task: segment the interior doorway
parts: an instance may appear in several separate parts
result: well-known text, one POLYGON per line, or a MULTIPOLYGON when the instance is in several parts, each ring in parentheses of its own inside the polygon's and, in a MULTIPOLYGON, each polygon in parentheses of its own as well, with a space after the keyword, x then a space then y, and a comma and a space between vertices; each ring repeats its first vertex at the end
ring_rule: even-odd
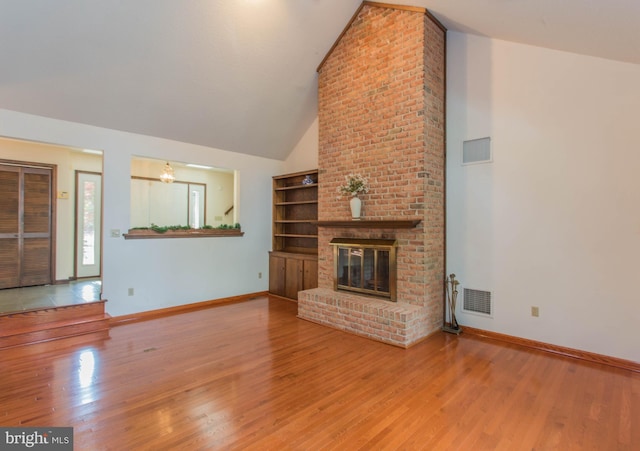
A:
MULTIPOLYGON (((10 284, 0 286, 0 312, 10 312, 12 307, 19 311, 41 308, 51 308, 52 297, 57 305, 66 302, 74 305, 79 297, 82 302, 95 298, 95 292, 101 293, 101 276, 102 188, 103 155, 101 151, 0 136, 0 164, 14 168, 20 166, 30 169, 50 169, 50 181, 48 188, 51 204, 51 214, 48 219, 50 226, 50 247, 47 249, 41 245, 40 250, 48 250, 50 257, 34 256, 33 249, 28 258, 41 264, 49 263, 49 278, 37 281, 37 285, 2 289, 10 284), (77 219, 76 190, 79 185, 76 179, 78 172, 93 174, 90 178, 94 181, 99 180, 93 191, 96 200, 95 211, 90 212, 96 227, 92 230, 94 238, 87 241, 86 262, 94 261, 93 268, 82 268, 88 276, 75 281, 78 276, 76 265, 77 219)), ((17 223, 7 213, 13 195, 6 190, 14 176, 0 171, 0 274, 17 270, 20 261, 11 252, 12 239, 16 240, 15 233, 9 225, 17 223)), ((33 185, 37 174, 29 174, 25 180, 33 185)), ((27 199, 27 204, 40 202, 27 199)), ((82 236, 90 237, 89 230, 82 236)), ((87 210, 91 210, 93 206, 87 205, 87 210)), ((41 220, 46 216, 37 216, 41 220)))

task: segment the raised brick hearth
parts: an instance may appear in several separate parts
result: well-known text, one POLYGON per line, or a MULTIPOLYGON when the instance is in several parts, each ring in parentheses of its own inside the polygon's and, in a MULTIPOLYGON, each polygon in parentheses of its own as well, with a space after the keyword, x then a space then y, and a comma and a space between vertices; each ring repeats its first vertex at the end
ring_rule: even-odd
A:
POLYGON ((419 306, 400 304, 369 297, 342 292, 337 292, 325 287, 304 291, 305 302, 299 302, 298 315, 311 321, 327 325, 373 339, 398 346, 405 347, 419 340, 423 335, 419 332, 427 327, 427 310, 419 306))
POLYGON ((319 69, 319 113, 318 262, 318 288, 299 292, 298 317, 406 348, 442 327, 444 264, 444 135, 445 31, 424 9, 365 2, 319 69), (386 239, 397 240, 397 303, 366 295, 333 291, 333 255, 330 241, 334 238, 386 239), (349 199, 338 195, 338 188, 350 173, 359 173, 369 178, 371 191, 361 197, 363 204, 361 227, 322 226, 323 221, 350 220, 349 199), (415 228, 374 228, 367 225, 367 220, 387 221, 400 220, 420 220, 415 228))

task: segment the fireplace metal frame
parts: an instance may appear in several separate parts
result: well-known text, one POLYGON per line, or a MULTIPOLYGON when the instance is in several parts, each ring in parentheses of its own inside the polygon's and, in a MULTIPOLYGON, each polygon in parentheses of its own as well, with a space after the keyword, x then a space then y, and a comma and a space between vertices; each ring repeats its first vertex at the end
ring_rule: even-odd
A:
MULTIPOLYGON (((397 241, 386 239, 369 239, 347 238, 334 238, 329 242, 333 247, 334 263, 333 280, 334 290, 348 291, 382 297, 394 302, 397 300, 397 241), (378 254, 380 250, 389 252, 389 292, 385 292, 350 286, 340 284, 338 275, 339 253, 340 248, 349 250, 349 263, 354 250, 361 250, 363 255, 365 249, 374 249, 374 286, 378 286, 377 276, 378 254)), ((360 287, 364 287, 364 270, 361 274, 362 279, 360 287)), ((347 276, 351 279, 351 273, 347 276)))

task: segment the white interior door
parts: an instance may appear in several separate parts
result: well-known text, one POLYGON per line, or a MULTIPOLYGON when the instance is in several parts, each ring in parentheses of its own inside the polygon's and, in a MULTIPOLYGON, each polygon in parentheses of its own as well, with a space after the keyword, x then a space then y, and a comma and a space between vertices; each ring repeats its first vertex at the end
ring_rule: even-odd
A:
POLYGON ((99 277, 101 273, 101 214, 102 208, 101 203, 102 197, 101 193, 102 183, 101 174, 77 171, 76 198, 76 274, 76 278, 93 277, 99 277))

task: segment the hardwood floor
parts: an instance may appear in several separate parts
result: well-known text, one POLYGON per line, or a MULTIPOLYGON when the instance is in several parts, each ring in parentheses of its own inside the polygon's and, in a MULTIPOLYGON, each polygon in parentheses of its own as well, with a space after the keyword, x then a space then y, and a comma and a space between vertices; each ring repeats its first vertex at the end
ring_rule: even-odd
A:
POLYGON ((295 318, 297 304, 267 297, 113 328, 107 341, 89 344, 63 340, 0 351, 0 426, 74 426, 75 450, 282 449, 303 450, 330 449, 374 449, 539 450, 557 449, 632 450, 640 445, 640 374, 472 336, 439 333, 406 351, 295 318))

